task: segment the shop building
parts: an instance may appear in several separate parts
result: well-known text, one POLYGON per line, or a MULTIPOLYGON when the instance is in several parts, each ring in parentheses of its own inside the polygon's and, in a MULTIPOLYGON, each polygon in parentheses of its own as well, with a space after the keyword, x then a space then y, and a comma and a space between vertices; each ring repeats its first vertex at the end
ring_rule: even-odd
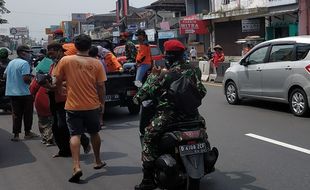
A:
POLYGON ((297 0, 227 0, 221 1, 215 0, 211 0, 210 13, 203 16, 203 19, 209 21, 211 26, 210 34, 211 32, 210 42, 211 48, 216 44, 220 44, 224 49, 225 55, 232 56, 241 56, 242 46, 235 43, 238 39, 247 37, 248 36, 259 36, 267 40, 277 38, 298 35, 298 4, 297 0))

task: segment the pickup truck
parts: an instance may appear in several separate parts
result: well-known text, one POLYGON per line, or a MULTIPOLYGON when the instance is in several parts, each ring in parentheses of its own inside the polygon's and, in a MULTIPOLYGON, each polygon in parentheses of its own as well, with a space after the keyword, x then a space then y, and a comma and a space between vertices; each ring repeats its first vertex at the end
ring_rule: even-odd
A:
MULTIPOLYGON (((140 110, 140 105, 138 105, 134 104, 132 99, 137 92, 138 88, 134 85, 135 75, 136 75, 135 64, 133 63, 124 63, 126 64, 122 64, 124 69, 124 71, 123 72, 119 72, 107 73, 106 90, 106 107, 112 107, 116 106, 127 107, 130 114, 139 114, 140 110)), ((113 47, 108 40, 93 40, 91 44, 96 46, 99 45, 113 51, 113 47)))
POLYGON ((134 85, 135 75, 135 71, 134 66, 131 67, 126 69, 122 72, 112 73, 107 73, 106 90, 106 106, 108 107, 115 106, 128 107, 128 110, 130 114, 138 114, 140 111, 140 105, 138 105, 134 104, 132 99, 137 92, 138 88, 134 85))

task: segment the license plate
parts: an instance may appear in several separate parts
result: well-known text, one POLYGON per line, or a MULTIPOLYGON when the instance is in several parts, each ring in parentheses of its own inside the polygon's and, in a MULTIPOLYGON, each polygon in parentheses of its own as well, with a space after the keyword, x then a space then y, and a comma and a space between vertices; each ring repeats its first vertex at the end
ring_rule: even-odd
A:
POLYGON ((199 144, 183 145, 179 146, 179 151, 181 156, 191 155, 195 154, 199 154, 202 153, 207 152, 207 148, 205 143, 197 143, 199 144))
POLYGON ((119 95, 117 94, 113 95, 106 95, 105 99, 106 98, 105 100, 106 102, 117 101, 119 100, 119 95))

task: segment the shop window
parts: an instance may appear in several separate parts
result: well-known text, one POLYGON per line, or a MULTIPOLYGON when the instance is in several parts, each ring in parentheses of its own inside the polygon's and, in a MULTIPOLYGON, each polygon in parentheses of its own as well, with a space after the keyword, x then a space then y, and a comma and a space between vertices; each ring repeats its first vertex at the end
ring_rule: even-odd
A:
POLYGON ((224 5, 231 4, 229 3, 233 2, 237 0, 222 0, 222 4, 224 5))

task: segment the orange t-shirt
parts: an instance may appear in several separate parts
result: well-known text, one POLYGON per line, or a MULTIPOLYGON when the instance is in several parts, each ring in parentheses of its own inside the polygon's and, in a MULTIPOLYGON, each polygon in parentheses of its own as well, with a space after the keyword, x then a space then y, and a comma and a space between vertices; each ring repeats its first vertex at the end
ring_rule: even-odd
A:
POLYGON ((105 59, 105 63, 107 66, 107 73, 112 72, 116 72, 120 70, 122 66, 118 61, 116 57, 111 53, 109 53, 105 56, 104 61, 105 59))
POLYGON ((67 56, 70 55, 75 55, 77 54, 77 50, 74 43, 65 43, 67 44, 63 44, 62 48, 63 46, 63 49, 67 50, 63 53, 67 56))
POLYGON ((151 50, 150 46, 148 45, 142 44, 144 45, 140 44, 138 48, 138 54, 137 52, 136 62, 139 63, 150 64, 152 63, 151 50), (143 59, 142 61, 143 57, 145 57, 144 60, 143 59))
POLYGON ((65 105, 65 109, 75 111, 92 110, 100 107, 100 101, 98 96, 97 87, 97 83, 103 82, 107 80, 107 78, 102 65, 99 60, 94 58, 75 55, 67 56, 62 58, 55 68, 53 73, 56 77, 56 81, 66 79, 67 95, 67 100, 65 105))

